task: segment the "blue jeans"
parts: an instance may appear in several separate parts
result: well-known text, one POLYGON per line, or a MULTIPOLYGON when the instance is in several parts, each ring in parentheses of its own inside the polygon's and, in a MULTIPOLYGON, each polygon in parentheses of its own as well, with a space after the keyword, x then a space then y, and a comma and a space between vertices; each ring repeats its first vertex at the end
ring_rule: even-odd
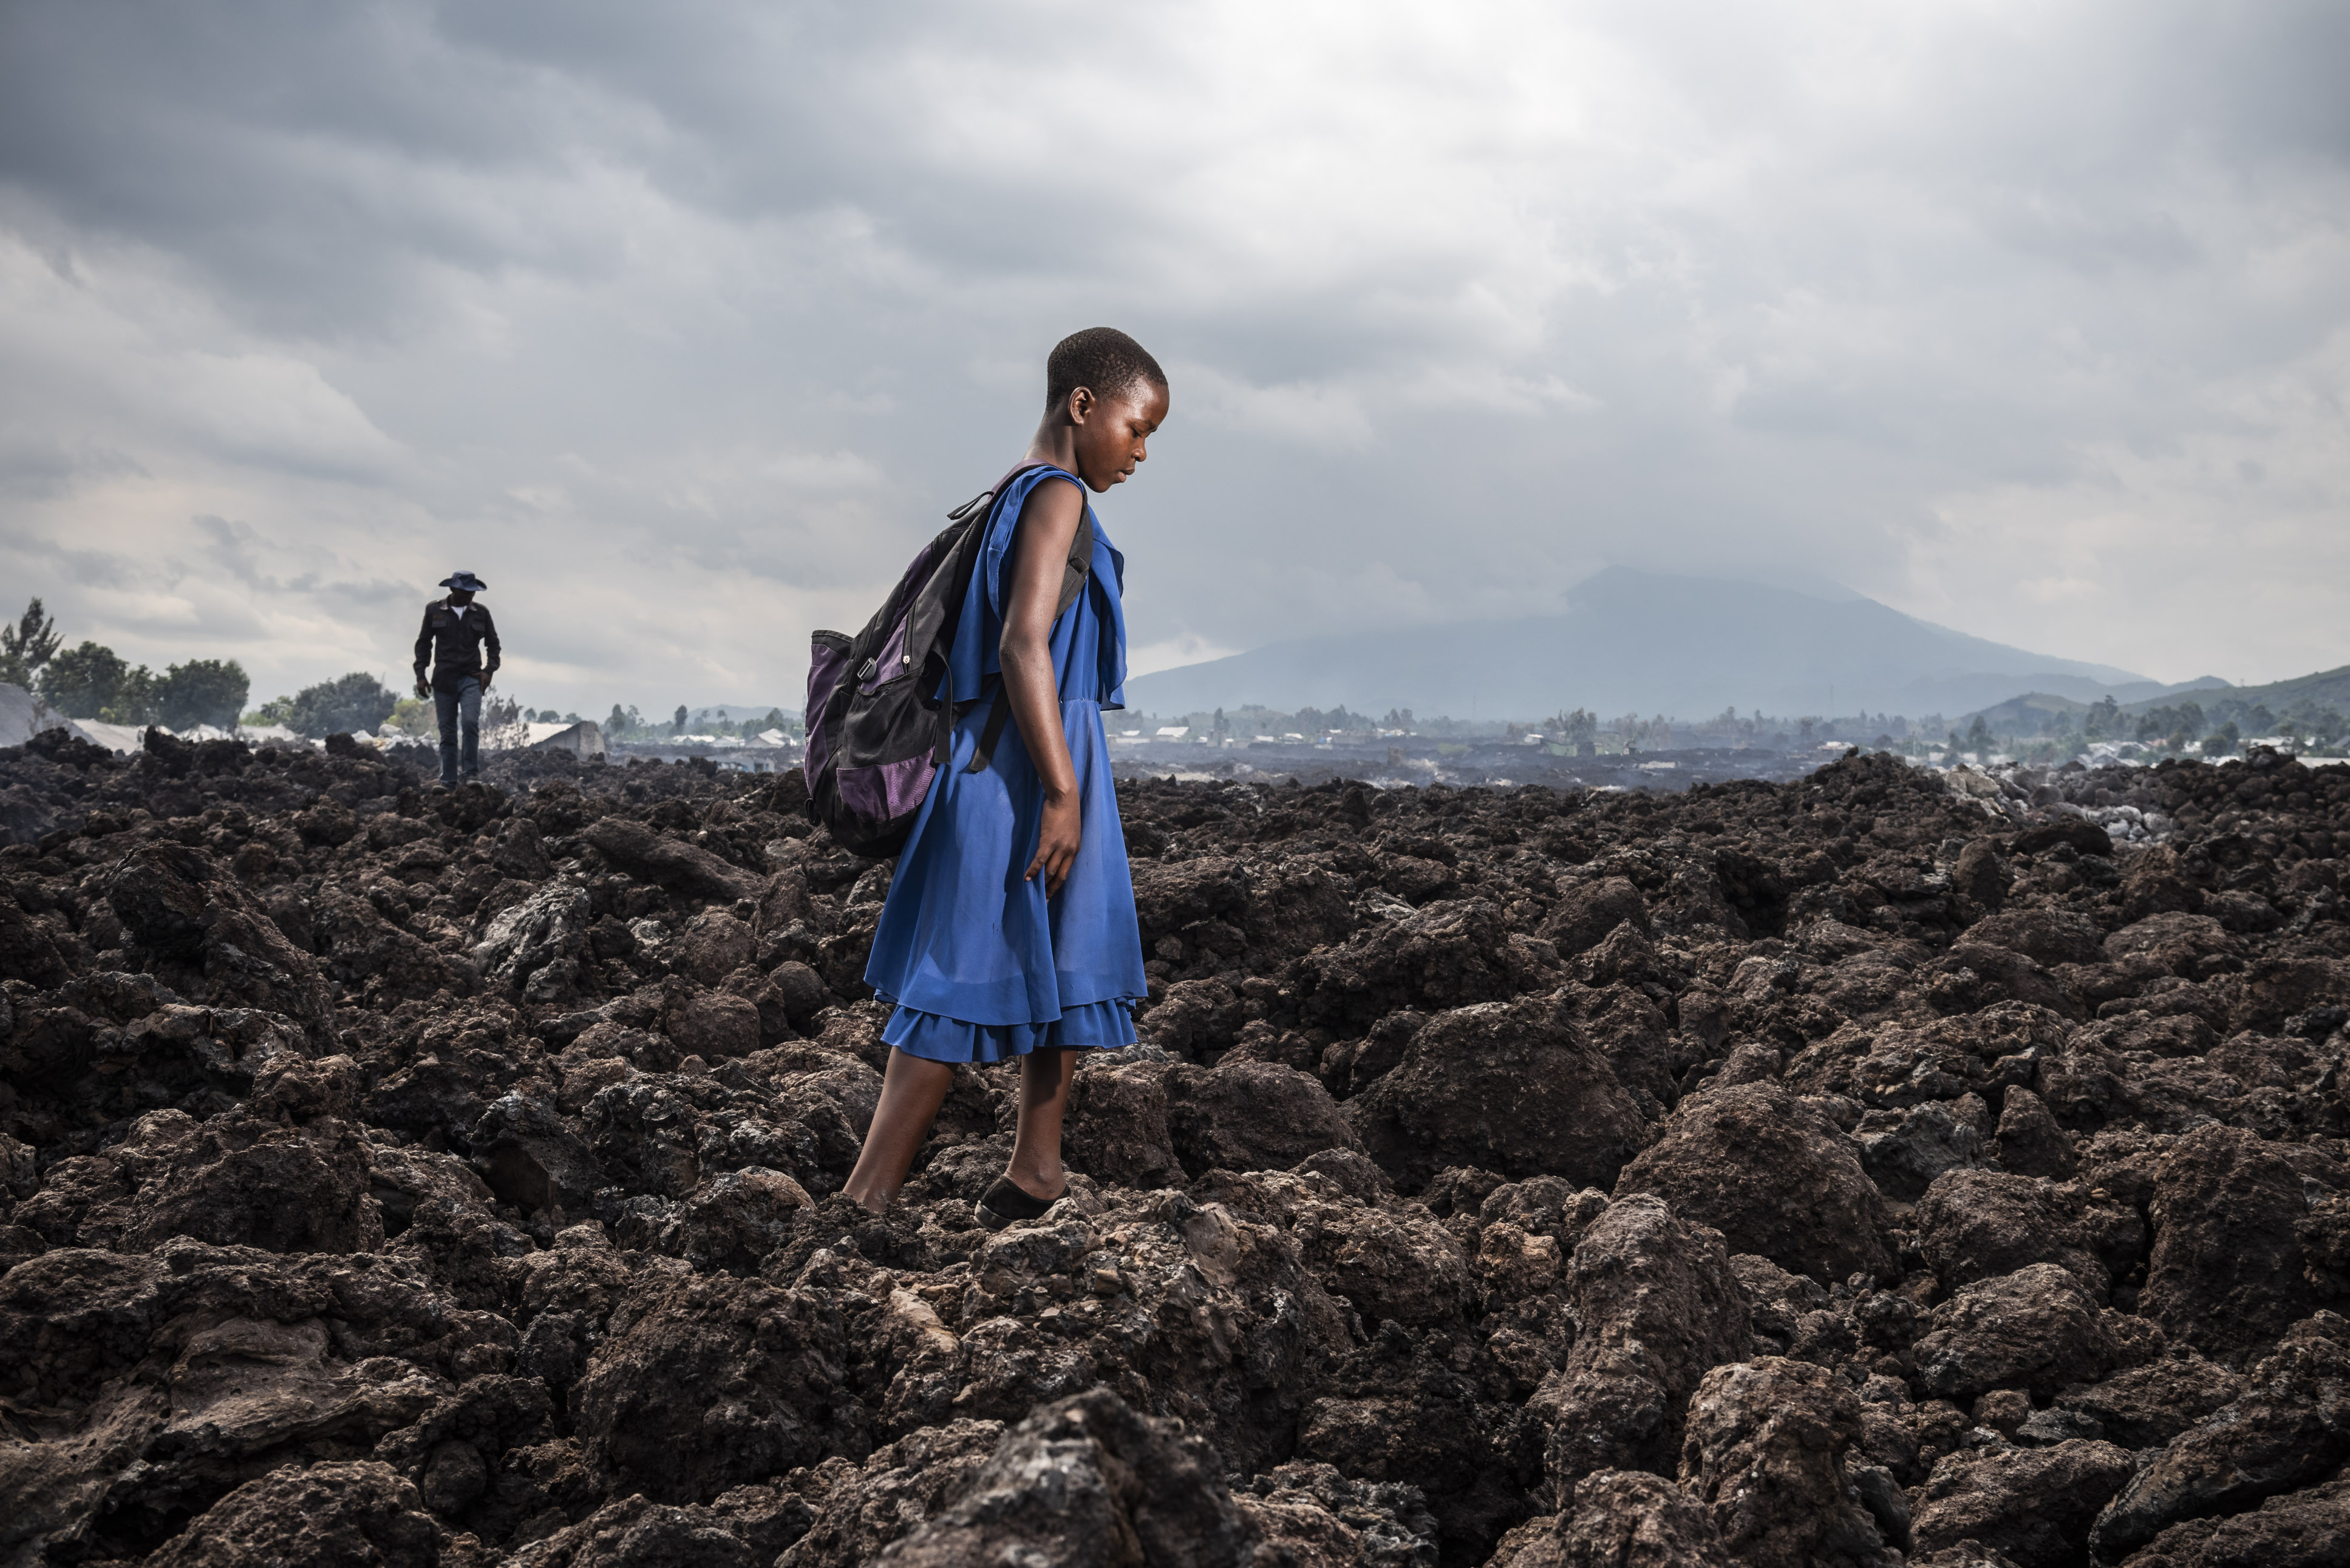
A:
POLYGON ((478 744, 481 689, 478 679, 469 677, 463 680, 454 691, 434 686, 434 696, 440 733, 441 784, 453 788, 460 781, 460 766, 465 778, 479 777, 478 744))

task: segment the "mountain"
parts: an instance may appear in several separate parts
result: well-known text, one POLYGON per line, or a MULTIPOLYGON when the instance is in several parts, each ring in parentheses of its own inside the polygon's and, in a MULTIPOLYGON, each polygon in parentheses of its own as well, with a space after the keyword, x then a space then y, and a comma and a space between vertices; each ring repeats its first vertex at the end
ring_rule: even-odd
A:
POLYGON ((2029 691, 2090 701, 2107 694, 2127 702, 2182 691, 2118 669, 2034 653, 1945 628, 1846 591, 1611 568, 1571 588, 1562 614, 1440 627, 1380 628, 1350 634, 1281 641, 1232 657, 1139 676, 1127 682, 1128 704, 1139 711, 1176 713, 1257 702, 1280 711, 1339 705, 1372 715, 1404 707, 1423 717, 1537 719, 1578 705, 1608 716, 1631 711, 1697 720, 1732 706, 1782 716, 1887 711, 1913 716, 1965 712, 2029 691))
MULTIPOLYGON (((2226 699, 2247 705, 2263 705, 2277 714, 2304 708, 2350 712, 2350 665, 2258 686, 2229 687, 2224 682, 2213 681, 2209 684, 2223 689, 2226 699)), ((2137 712, 2154 705, 2154 701, 2124 700, 2128 711, 2137 712)))
POLYGON ((2029 692, 1960 716, 1951 724, 1955 730, 1965 731, 1978 716, 1995 735, 2033 735, 2055 732, 2059 725, 2077 731, 2090 705, 2081 701, 2042 692, 2029 692))

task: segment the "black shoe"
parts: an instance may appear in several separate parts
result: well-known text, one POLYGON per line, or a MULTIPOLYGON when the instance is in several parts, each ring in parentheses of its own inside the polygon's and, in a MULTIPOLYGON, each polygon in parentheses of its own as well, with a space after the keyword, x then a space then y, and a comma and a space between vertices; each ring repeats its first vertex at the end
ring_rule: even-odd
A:
POLYGON ((1066 1192, 1052 1199, 1037 1199, 1021 1189, 1007 1177, 999 1177, 985 1192, 976 1206, 976 1216, 982 1225, 989 1231, 1000 1231, 1014 1223, 1025 1223, 1042 1218, 1066 1192))

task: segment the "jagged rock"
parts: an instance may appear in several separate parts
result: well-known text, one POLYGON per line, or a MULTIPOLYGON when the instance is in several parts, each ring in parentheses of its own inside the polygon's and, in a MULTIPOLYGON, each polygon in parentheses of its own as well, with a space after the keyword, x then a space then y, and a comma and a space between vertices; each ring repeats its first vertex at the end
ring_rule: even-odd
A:
POLYGON ((1137 1414, 1108 1390, 1095 1390, 1041 1407, 1007 1434, 958 1502, 909 1532, 891 1555, 894 1563, 950 1568, 978 1562, 1017 1562, 1041 1568, 1121 1560, 1157 1568, 1243 1568, 1253 1557, 1249 1531, 1208 1453, 1176 1425, 1137 1414))
POLYGON ((587 1211, 594 1190, 602 1184, 603 1175, 588 1147, 555 1108, 541 1097, 510 1093, 488 1107, 467 1135, 486 1181, 500 1199, 525 1210, 564 1210, 574 1218, 587 1211))
POLYGON ((2288 1496, 2267 1499, 2254 1511, 2222 1519, 2199 1520, 2171 1526, 2126 1560, 2131 1568, 2333 1568, 2343 1560, 2345 1511, 2350 1511, 2350 1480, 2334 1480, 2288 1496))
MULTIPOLYGON (((1960 1120, 1940 1102, 1929 1102, 1903 1111, 1897 1126, 1879 1131, 1865 1130, 1856 1137, 1863 1168, 1887 1197, 1915 1202, 1946 1171, 1971 1168, 1981 1155, 1982 1140, 1974 1127, 1960 1120)), ((1719 1083, 1734 1082, 1727 1069, 1719 1083)))
POLYGON ((2215 1515, 2240 1513, 2270 1498, 2324 1480, 2350 1453, 2350 1324, 2330 1314, 2296 1325, 2254 1371, 2249 1390, 2173 1440, 2151 1463, 2135 1472, 2096 1521, 2090 1543, 2099 1560, 2116 1563, 2173 1524, 2215 1515))
POLYGON ((1576 1482, 1570 1505, 1556 1515, 1534 1521, 1507 1540, 1493 1560, 1494 1568, 1732 1568, 1734 1561, 1721 1542, 1709 1509, 1664 1478, 1640 1471, 1603 1470, 1576 1482))
POLYGON ((836 1457, 817 1471, 832 1475, 808 1530, 780 1559, 776 1568, 861 1568, 891 1543, 965 1496, 1005 1434, 1002 1422, 962 1418, 920 1428, 876 1450, 859 1468, 836 1457))
MULTIPOLYGON (((988 1241, 971 1260, 977 1290, 963 1302, 964 1383, 953 1400, 956 1413, 1014 1419, 1038 1401, 1087 1387, 1099 1376, 1131 1377, 1215 1445, 1232 1469, 1246 1474, 1284 1459, 1325 1357, 1347 1342, 1347 1315, 1302 1260, 1296 1242, 1270 1218, 1174 1193, 1135 1196, 1081 1222, 1057 1208, 1044 1225, 1013 1229, 988 1241), (1079 1303, 1058 1325, 1038 1324, 1036 1314, 1082 1281, 1097 1307, 1079 1303), (1057 1332, 1072 1317, 1101 1327, 1071 1342, 1057 1332)), ((1267 1174, 1249 1180, 1288 1180, 1267 1174)))
POLYGON ((1168 1070, 1163 1079, 1168 1129, 1174 1153, 1185 1171, 1196 1176, 1212 1168, 1243 1170, 1288 1168, 1323 1149, 1360 1147, 1356 1134, 1318 1079, 1271 1062, 1229 1061, 1210 1070, 1180 1064, 1168 1070))
POLYGON ((723 1490, 840 1453, 861 1457, 869 1448, 870 1416, 855 1400, 833 1397, 846 1383, 847 1349, 837 1315, 806 1293, 784 1290, 765 1282, 716 1276, 681 1282, 617 1304, 606 1337, 590 1356, 574 1395, 575 1419, 591 1464, 618 1485, 671 1503, 707 1501, 723 1490))
POLYGON ((290 943, 266 911, 239 883, 203 852, 177 845, 144 844, 131 850, 106 877, 103 895, 121 923, 125 937, 153 966, 158 978, 182 995, 204 1003, 266 1009, 293 1018, 315 1033, 324 1030, 331 1010, 314 961, 290 943))
POLYGON ((1918 1247, 1947 1291, 2001 1276, 2034 1263, 2051 1262, 2069 1270, 2082 1288, 2102 1300, 2109 1286, 2107 1272, 2088 1246, 2079 1213, 2068 1209, 2045 1183, 2029 1178, 1983 1170, 1954 1170, 1938 1179, 1917 1205, 1918 1247))
MULTIPOLYGON (((2112 1443, 2143 1464, 2108 1517, 2115 1551, 2151 1563, 2328 1560, 2343 1379, 2320 1364, 2350 1282, 2350 1181, 2334 1039, 2350 1002, 2341 834, 2350 772, 2241 763, 2077 771, 1960 796, 1898 760, 1855 756, 1804 780, 1659 794, 1120 781, 1152 971, 1146 1050, 1086 1061, 1067 1120, 1070 1194, 1044 1224, 985 1233, 971 1204, 1003 1164, 1014 1074, 960 1071, 902 1203, 875 1218, 837 1197, 879 1093, 885 1012, 858 984, 889 874, 806 820, 799 780, 501 753, 484 784, 438 795, 400 754, 157 739, 130 762, 62 744, 0 753, 0 825, 39 822, 0 863, 0 1559, 136 1562, 196 1530, 241 1486, 367 1460, 388 1467, 452 1563, 861 1562, 959 1504, 1003 1434, 929 1448, 930 1438, 1101 1388, 1208 1443, 1261 1562, 1732 1561, 1708 1505, 1634 1469, 1547 1480, 1544 1457, 1577 1432, 1665 1469, 1696 1383, 1775 1354, 1831 1376, 1858 1401, 1841 1494, 1788 1529, 1864 1516, 1898 1550, 1916 1486, 1921 1562, 2013 1568, 2012 1524, 2047 1525, 2094 1487, 2059 1462, 2112 1443), (2143 837, 2110 846, 2071 811, 2112 804, 2143 837)), ((1748 1476, 1816 1475, 1757 1428, 1748 1476)))
POLYGON ((2245 1379, 2198 1356, 2155 1361, 2125 1369, 2096 1384, 2066 1389, 2055 1401, 2057 1408, 2095 1424, 2100 1436, 2127 1449, 2158 1449, 2242 1394, 2245 1379))
POLYGON ((1300 963, 1303 1008, 1311 1019, 1336 1027, 1365 1026, 1383 1015, 1405 1008, 1431 1011, 1504 999, 1523 989, 1524 969, 1513 961, 1503 913, 1486 899, 1436 902, 1392 920, 1376 923, 1336 947, 1311 954, 1300 963))
POLYGON ((530 1544, 506 1561, 515 1568, 762 1568, 770 1558, 728 1526, 731 1521, 715 1508, 667 1506, 633 1496, 600 1507, 590 1517, 530 1544))
POLYGON ((1635 1106, 1608 1065, 1558 1004, 1544 998, 1461 1008, 1432 1018, 1413 1034, 1399 1065, 1343 1107, 1367 1153, 1407 1191, 1418 1190, 1446 1166, 1473 1165, 1512 1177, 1556 1175, 1581 1186, 1607 1188, 1648 1136, 1635 1106))
POLYGON ((1348 1302, 1369 1327, 1388 1320, 1412 1327, 1457 1318, 1472 1304, 1476 1293, 1470 1262, 1458 1241, 1421 1210, 1357 1201, 1305 1201, 1290 1208, 1287 1224, 1306 1264, 1332 1294, 1348 1302))
POLYGON ((1978 838, 1969 842, 1951 866, 1952 890, 1982 910, 1995 912, 2001 909, 2014 880, 2012 870, 1992 840, 1978 838))
POLYGON ((1718 1367, 1706 1375, 1690 1399, 1680 1463, 1681 1488, 1709 1507, 1717 1536, 1731 1560, 1754 1568, 1803 1568, 1813 1563, 1895 1564, 1880 1532, 1879 1522, 1856 1500, 1844 1459, 1860 1434, 1859 1402, 1849 1386, 1822 1368, 1777 1357, 1762 1357, 1750 1363, 1718 1367))
POLYGON ((1913 1527, 1918 1548, 1931 1552, 1969 1542, 1997 1551, 2022 1568, 2057 1568, 2082 1561, 2098 1512, 2133 1473, 2131 1455, 2109 1443, 2074 1439, 2042 1449, 1986 1449, 1947 1456, 1913 1496, 1913 1527))
POLYGON ((1551 1421, 1544 1464, 1551 1485, 1562 1500, 1576 1480, 1603 1469, 1665 1469, 1679 1452, 1684 1406, 1710 1368, 1745 1357, 1752 1346, 1747 1301, 1720 1233, 1675 1215, 1664 1200, 1644 1195, 1617 1201, 1590 1225, 1575 1246, 1565 1283, 1581 1327, 1565 1364, 1544 1384, 1534 1401, 1551 1421))
POLYGON ((791 1176, 755 1166, 719 1174, 705 1180, 684 1200, 673 1244, 661 1250, 676 1251, 702 1267, 752 1272, 789 1237, 792 1215, 813 1205, 808 1193, 791 1176))
POLYGON ((758 940, 753 928, 724 910, 709 910, 690 919, 678 936, 674 961, 704 986, 714 986, 754 959, 758 940))
POLYGON ((423 1510, 416 1489, 382 1464, 363 1461, 282 1469, 246 1483, 219 1501, 147 1561, 169 1568, 210 1568, 276 1562, 331 1565, 382 1564, 384 1568, 434 1568, 441 1560, 446 1534, 423 1510))
POLYGON ((2012 1174, 2062 1181, 2074 1176, 2077 1164, 2072 1147, 2043 1102, 2028 1088, 2012 1085, 2004 1096, 1995 1137, 1990 1151, 1991 1160, 2012 1174))
POLYGON ((355 1113, 363 1080, 357 1064, 348 1055, 338 1054, 314 1060, 304 1058, 290 1049, 276 1051, 254 1065, 252 1103, 255 1110, 264 1117, 277 1116, 304 1124, 325 1116, 348 1120, 355 1113))
POLYGON ((1406 1484, 1350 1480, 1330 1466, 1301 1462, 1284 1465, 1253 1480, 1247 1491, 1235 1493, 1235 1501, 1256 1541, 1253 1562, 1273 1560, 1299 1568, 1341 1568, 1357 1563, 1381 1568, 1435 1568, 1439 1561, 1436 1521, 1429 1515, 1419 1490, 1406 1484))
POLYGON ((2149 1211, 2156 1235, 2139 1308, 2174 1337, 2220 1361, 2241 1365, 2263 1352, 2278 1334, 2321 1304, 2309 1281, 2296 1227, 2307 1209, 2300 1173, 2273 1147, 2248 1131, 2208 1126, 2185 1136, 2161 1162, 2149 1211))
POLYGON ((1241 999, 1220 980, 1180 981, 1168 987, 1164 996, 1144 1015, 1138 1028, 1141 1036, 1179 1058, 1192 1059, 1232 1045, 1247 1018, 1241 999))
POLYGON ((585 950, 591 919, 590 901, 585 889, 555 880, 531 895, 528 898, 496 914, 472 951, 473 961, 484 979, 505 988, 520 991, 551 965, 567 961, 575 964, 585 950))
POLYGON ((1069 1168, 1107 1183, 1143 1189, 1180 1184, 1185 1176, 1172 1141, 1164 1070, 1152 1064, 1116 1064, 1115 1057, 1105 1056, 1098 1062, 1082 1061, 1072 1084, 1064 1130, 1064 1159, 1069 1168))
POLYGON ((775 967, 768 977, 783 999, 788 1020, 795 1029, 803 1029, 824 1008, 831 1004, 832 999, 820 976, 806 964, 795 961, 787 961, 775 967))
POLYGON ((1253 901, 1250 876, 1236 860, 1222 856, 1205 856, 1170 866, 1143 864, 1133 867, 1133 883, 1143 945, 1147 953, 1157 951, 1160 942, 1214 922, 1244 926, 1253 901))
POLYGON ((1553 943, 1561 958, 1569 958, 1591 950, 1627 922, 1644 935, 1653 930, 1646 900, 1636 885, 1625 878, 1614 876, 1589 882, 1564 882, 1559 888, 1559 902, 1537 933, 1553 943))
POLYGON ((259 1121, 237 1107, 201 1125, 180 1111, 157 1112, 141 1118, 107 1156, 61 1162, 42 1190, 20 1207, 16 1219, 57 1245, 103 1245, 128 1251, 147 1252, 175 1235, 277 1251, 361 1251, 380 1245, 384 1232, 369 1194, 369 1165, 366 1147, 348 1126, 330 1119, 300 1130, 259 1121))
POLYGON ((66 961, 47 929, 26 917, 12 899, 0 899, 0 980, 16 980, 44 989, 60 986, 72 977, 72 968, 66 961))
POLYGON ((590 824, 585 835, 589 844, 617 865, 650 881, 706 898, 758 900, 764 890, 759 878, 698 846, 620 817, 606 815, 590 824))
POLYGON ((1749 1084, 1721 1089, 1686 1102, 1669 1119, 1658 1142, 1630 1162, 1616 1187, 1617 1197, 1652 1192, 1724 1236, 1731 1251, 1752 1252, 1821 1280, 1841 1280, 1855 1272, 1889 1274, 1894 1262, 1882 1239, 1886 1222, 1881 1199, 1842 1131, 1817 1111, 1774 1084, 1749 1084))
POLYGON ((747 998, 673 980, 660 993, 660 1025, 681 1056, 700 1055, 707 1062, 749 1054, 761 1047, 764 1037, 758 1006, 747 998))
POLYGON ((2071 1272, 2054 1263, 2036 1263, 2010 1273, 1967 1285, 1931 1314, 1931 1328, 1915 1345, 1918 1381, 1929 1395, 1965 1401, 1994 1389, 2021 1388, 2044 1399, 2067 1384, 2096 1382, 2112 1366, 2117 1348, 2099 1316, 2097 1305, 2071 1272))

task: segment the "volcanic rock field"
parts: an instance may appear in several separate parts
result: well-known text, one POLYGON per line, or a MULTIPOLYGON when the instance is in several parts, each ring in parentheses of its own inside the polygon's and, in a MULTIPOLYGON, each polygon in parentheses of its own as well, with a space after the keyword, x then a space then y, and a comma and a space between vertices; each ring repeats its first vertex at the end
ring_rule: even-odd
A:
POLYGON ((339 736, 324 752, 151 739, 127 761, 52 732, 0 766, 0 1563, 839 1568, 853 1564, 1481 1565, 2317 1565, 2350 1558, 2350 1155, 2341 1076, 2350 1009, 2350 772, 2279 758, 1987 778, 1855 753, 1793 784, 1728 783, 1674 794, 1121 780, 1118 789, 1153 981, 1139 1049, 1087 1059, 1072 1095, 1069 1194, 1040 1222, 990 1234, 972 1206, 1007 1152, 1014 1073, 962 1068, 901 1205, 876 1219, 838 1196, 878 1096, 883 1014, 858 980, 889 875, 808 822, 800 779, 512 754, 461 791, 339 736))

